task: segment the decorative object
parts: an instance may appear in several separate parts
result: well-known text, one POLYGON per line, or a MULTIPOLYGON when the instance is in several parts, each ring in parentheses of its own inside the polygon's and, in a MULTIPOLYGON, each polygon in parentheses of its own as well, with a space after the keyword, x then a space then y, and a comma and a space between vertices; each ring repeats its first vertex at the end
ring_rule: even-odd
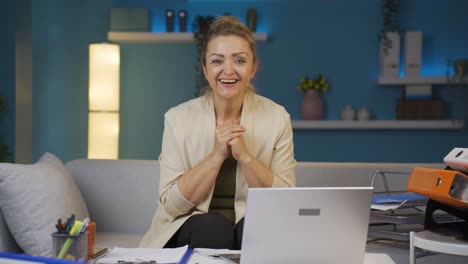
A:
POLYGON ((256 32, 257 20, 257 10, 254 8, 248 8, 247 13, 247 17, 246 22, 247 20, 247 26, 251 31, 252 32, 256 32))
POLYGON ((411 31, 405 33, 405 77, 421 77, 422 47, 422 31, 411 31))
POLYGON ((197 15, 194 20, 193 25, 192 23, 193 29, 193 31, 196 33, 205 34, 208 32, 210 24, 216 19, 212 16, 205 16, 197 15))
MULTIPOLYGON (((451 82, 454 83, 459 83, 468 82, 468 59, 457 59, 455 60, 448 60, 448 67, 452 68, 453 74, 451 77, 447 76, 449 77, 451 82)), ((450 70, 448 70, 448 74, 450 74, 450 70)))
POLYGON ((346 105, 342 112, 341 111, 341 116, 342 120, 348 121, 352 121, 355 120, 356 114, 356 112, 352 106, 352 105, 347 104, 349 105, 346 105))
POLYGON ((60 159, 50 153, 45 153, 36 163, 28 165, 7 163, 0 164, 0 191, 1 209, 4 218, 14 239, 25 253, 31 255, 52 256, 52 242, 50 234, 56 231, 55 224, 58 218, 65 218, 75 213, 76 219, 83 219, 89 216, 88 209, 80 191, 60 159))
POLYGON ((186 32, 187 30, 187 11, 185 10, 181 10, 178 12, 179 24, 179 32, 186 32))
POLYGON ((118 159, 119 147, 119 118, 120 114, 119 109, 120 99, 120 49, 117 44, 103 43, 95 43, 89 45, 89 98, 88 131, 88 159, 118 159))
POLYGON ((379 59, 380 61, 380 76, 387 77, 399 77, 400 51, 400 33, 399 14, 399 0, 382 0, 382 7, 383 26, 381 32, 379 33, 380 49, 379 59))
POLYGON ((302 78, 297 88, 300 91, 305 92, 302 99, 301 112, 304 119, 309 120, 317 120, 322 119, 324 112, 324 106, 320 91, 325 92, 329 87, 328 82, 323 74, 319 74, 318 78, 310 79, 307 77, 302 78))
POLYGON ((380 58, 380 76, 385 77, 399 77, 400 71, 399 67, 400 63, 400 37, 399 33, 393 32, 387 32, 385 34, 387 41, 391 41, 393 44, 389 47, 385 47, 384 40, 381 42, 379 58, 380 58))
POLYGON ((323 102, 321 97, 319 93, 315 90, 309 90, 305 91, 302 99, 301 112, 305 120, 318 120, 322 119, 323 115, 323 102))
POLYGON ((409 100, 420 99, 431 99, 432 97, 432 85, 430 84, 412 84, 410 85, 406 85, 404 89, 404 93, 405 99, 409 100))
POLYGON ((166 32, 174 32, 174 10, 170 9, 169 9, 165 11, 166 21, 166 32))
POLYGON ((111 8, 110 27, 110 31, 132 31, 145 32, 150 31, 149 14, 149 10, 145 8, 111 8))
POLYGON ((361 106, 359 110, 358 109, 357 118, 359 121, 366 121, 370 120, 370 113, 365 106, 361 106))
POLYGON ((196 84, 194 96, 196 97, 200 95, 200 90, 209 84, 204 77, 202 69, 200 65, 200 58, 203 48, 204 43, 209 29, 210 24, 216 19, 212 16, 205 16, 197 15, 194 20, 192 26, 192 30, 194 33, 194 37, 197 50, 197 54, 195 66, 196 72, 196 84))

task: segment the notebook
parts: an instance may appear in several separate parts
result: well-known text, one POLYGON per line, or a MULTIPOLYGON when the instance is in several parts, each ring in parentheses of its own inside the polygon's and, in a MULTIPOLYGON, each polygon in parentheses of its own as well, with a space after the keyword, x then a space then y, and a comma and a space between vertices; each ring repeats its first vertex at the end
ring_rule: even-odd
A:
POLYGON ((373 187, 313 187, 309 188, 249 188, 248 192, 241 253, 240 264, 277 263, 319 263, 323 264, 332 263, 363 264, 365 252, 373 187))

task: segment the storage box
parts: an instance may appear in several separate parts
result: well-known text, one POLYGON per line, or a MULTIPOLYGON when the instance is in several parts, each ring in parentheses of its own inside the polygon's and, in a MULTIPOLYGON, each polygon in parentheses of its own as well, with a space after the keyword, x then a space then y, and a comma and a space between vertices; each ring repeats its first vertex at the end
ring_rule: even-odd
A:
POLYGON ((438 120, 443 119, 443 102, 439 99, 427 99, 413 100, 399 99, 397 104, 396 111, 396 119, 403 120, 438 120))
POLYGON ((131 31, 146 32, 150 31, 149 10, 145 8, 112 8, 110 18, 110 31, 131 31))

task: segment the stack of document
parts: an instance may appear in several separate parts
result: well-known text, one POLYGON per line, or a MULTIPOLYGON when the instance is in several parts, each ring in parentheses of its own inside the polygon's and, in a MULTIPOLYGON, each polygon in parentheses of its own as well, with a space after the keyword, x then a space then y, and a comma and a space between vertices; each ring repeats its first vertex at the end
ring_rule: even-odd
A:
POLYGON ((179 263, 188 249, 188 245, 183 247, 175 248, 156 249, 154 248, 121 248, 117 247, 113 249, 106 255, 96 260, 95 264, 115 264, 121 262, 149 262, 153 261, 159 264, 179 263))
MULTIPOLYGON (((192 251, 186 246, 182 247, 170 249, 170 248, 159 249, 147 248, 114 248, 105 256, 98 259, 94 264, 116 264, 120 262, 132 262, 137 264, 140 262, 149 262, 153 261, 158 264, 193 264, 197 263, 204 264, 238 264, 240 260, 241 251, 236 250, 204 249, 200 248, 194 249, 189 259, 185 259, 186 253, 192 251)), ((375 253, 366 253, 364 264, 395 264, 387 254, 375 253)))
POLYGON ((409 192, 389 192, 385 193, 373 194, 371 208, 377 210, 384 210, 382 211, 390 210, 394 210, 399 208, 408 203, 410 203, 413 205, 424 205, 427 201, 427 197, 415 193, 409 192))

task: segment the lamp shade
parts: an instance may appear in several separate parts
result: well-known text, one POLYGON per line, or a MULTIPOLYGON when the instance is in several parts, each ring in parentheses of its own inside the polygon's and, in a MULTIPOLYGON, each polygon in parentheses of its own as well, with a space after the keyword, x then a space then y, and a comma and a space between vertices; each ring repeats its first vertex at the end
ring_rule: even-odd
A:
POLYGON ((120 99, 120 49, 118 45, 106 43, 101 43, 97 44, 90 44, 89 49, 89 101, 88 124, 88 159, 118 159, 119 153, 119 119, 120 115, 119 111, 120 99))
POLYGON ((88 137, 88 159, 118 159, 119 148, 118 144, 119 140, 119 113, 110 113, 94 112, 90 112, 88 116, 89 120, 88 125, 89 132, 88 137))
POLYGON ((119 70, 120 72, 120 48, 118 44, 101 43, 90 44, 89 51, 89 111, 119 111, 120 81, 119 70))

